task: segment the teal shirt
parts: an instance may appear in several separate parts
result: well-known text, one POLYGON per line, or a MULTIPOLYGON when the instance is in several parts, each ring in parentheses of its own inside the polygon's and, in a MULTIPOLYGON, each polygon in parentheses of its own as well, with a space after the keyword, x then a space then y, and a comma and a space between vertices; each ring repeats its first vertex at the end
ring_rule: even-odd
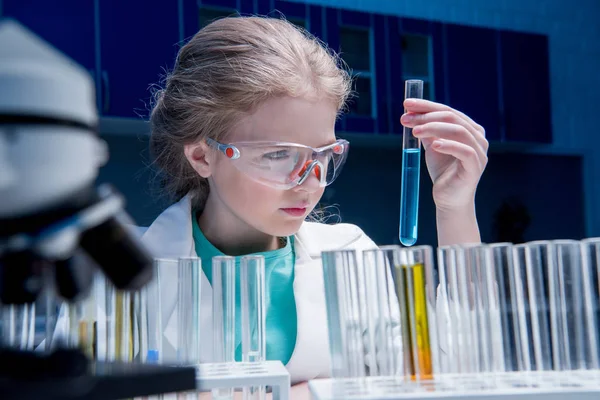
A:
MULTIPOLYGON (((287 244, 284 248, 255 254, 264 256, 265 260, 266 338, 266 360, 279 360, 285 365, 290 359, 296 343, 297 327, 297 320, 296 307, 293 288, 295 256, 292 236, 288 238, 287 244)), ((197 256, 201 258, 203 271, 212 285, 212 257, 225 255, 208 241, 198 226, 196 215, 195 211, 192 215, 193 235, 197 256)), ((241 319, 240 296, 240 263, 241 257, 236 257, 236 360, 241 362, 241 319)))

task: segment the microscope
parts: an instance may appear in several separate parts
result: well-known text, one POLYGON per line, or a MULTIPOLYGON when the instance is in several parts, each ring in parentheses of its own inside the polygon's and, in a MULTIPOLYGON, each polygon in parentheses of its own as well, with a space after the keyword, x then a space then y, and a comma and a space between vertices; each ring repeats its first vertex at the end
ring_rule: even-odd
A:
MULTIPOLYGON (((98 170, 108 160, 108 149, 97 133, 98 117, 96 109, 94 83, 87 71, 15 21, 0 19, 0 303, 4 305, 33 303, 49 287, 59 297, 69 302, 78 302, 89 294, 94 274, 100 271, 120 290, 133 291, 140 289, 152 279, 152 257, 128 228, 132 222, 124 210, 124 198, 110 186, 95 187, 98 170)), ((92 362, 77 348, 56 348, 50 353, 35 353, 0 346, 0 398, 89 399, 115 399, 191 390, 195 389, 195 368, 92 362)))

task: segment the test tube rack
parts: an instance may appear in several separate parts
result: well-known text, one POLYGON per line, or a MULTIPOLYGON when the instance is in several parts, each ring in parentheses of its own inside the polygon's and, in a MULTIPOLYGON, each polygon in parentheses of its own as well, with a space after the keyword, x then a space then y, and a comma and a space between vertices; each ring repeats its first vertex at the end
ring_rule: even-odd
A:
POLYGON ((308 382, 313 400, 418 400, 425 399, 458 400, 589 400, 600 398, 600 370, 582 370, 559 372, 553 371, 474 374, 446 374, 436 376, 433 380, 411 381, 400 376, 384 377, 344 378, 315 380, 308 382))
POLYGON ((222 363, 207 363, 199 364, 197 370, 197 391, 204 392, 219 388, 239 388, 255 386, 264 386, 272 388, 272 400, 290 400, 290 376, 287 370, 280 361, 265 361, 263 362, 244 362, 222 363))

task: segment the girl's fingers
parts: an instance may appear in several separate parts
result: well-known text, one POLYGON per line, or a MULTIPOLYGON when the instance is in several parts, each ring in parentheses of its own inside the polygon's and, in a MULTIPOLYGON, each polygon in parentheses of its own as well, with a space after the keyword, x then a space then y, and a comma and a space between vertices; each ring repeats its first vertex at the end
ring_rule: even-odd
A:
POLYGON ((487 162, 487 157, 481 160, 475 149, 463 143, 444 139, 437 139, 431 144, 431 148, 440 153, 450 155, 461 161, 463 168, 467 171, 477 172, 479 174, 483 171, 487 162))
POLYGON ((454 113, 469 124, 473 129, 479 141, 485 141, 485 130, 482 126, 478 124, 465 114, 446 105, 423 99, 406 99, 404 102, 404 107, 408 113, 420 113, 420 114, 439 111, 448 111, 454 113))
POLYGON ((472 134, 464 126, 450 123, 440 122, 430 122, 423 125, 419 125, 413 128, 413 135, 418 138, 439 138, 462 143, 474 150, 478 157, 482 158, 486 157, 486 152, 472 134))

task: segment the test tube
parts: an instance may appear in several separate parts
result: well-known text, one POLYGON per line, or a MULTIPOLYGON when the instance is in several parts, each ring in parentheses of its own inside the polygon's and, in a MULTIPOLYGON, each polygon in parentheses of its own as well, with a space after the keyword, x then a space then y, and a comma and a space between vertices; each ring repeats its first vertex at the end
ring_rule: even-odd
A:
MULTIPOLYGON (((396 266, 396 274, 402 274, 404 278, 404 288, 397 287, 398 297, 405 296, 407 309, 410 344, 411 364, 409 364, 407 372, 413 380, 432 379, 434 371, 432 353, 432 339, 435 339, 430 334, 430 321, 432 317, 427 305, 427 275, 426 270, 430 268, 433 259, 431 246, 420 246, 409 250, 403 250, 401 256, 403 265, 396 266)), ((433 348, 437 348, 437 344, 433 342, 433 348)), ((396 283, 401 283, 401 278, 396 283)))
POLYGON ((581 248, 579 242, 572 240, 557 240, 552 242, 556 257, 556 285, 551 288, 550 296, 553 297, 558 319, 558 331, 554 331, 559 335, 552 338, 554 345, 554 370, 567 370, 586 369, 586 353, 590 350, 585 337, 585 317, 583 299, 585 295, 582 279, 581 248))
POLYGON ((443 323, 439 322, 440 326, 439 342, 441 351, 440 362, 441 372, 446 373, 456 373, 467 372, 469 363, 466 357, 468 351, 463 330, 468 321, 467 314, 462 312, 460 299, 456 261, 456 249, 452 246, 442 246, 438 248, 438 260, 440 275, 440 293, 438 297, 437 312, 439 316, 446 316, 443 323))
POLYGON ((585 329, 589 344, 589 350, 587 353, 587 365, 588 369, 596 370, 600 369, 600 339, 599 335, 600 329, 599 325, 600 321, 599 315, 600 293, 600 238, 589 238, 581 241, 582 259, 582 265, 583 297, 585 313, 585 329))
POLYGON ((475 369, 475 372, 491 372, 492 354, 491 322, 490 317, 490 308, 488 295, 491 289, 488 286, 488 269, 485 245, 472 244, 468 245, 460 246, 458 252, 459 258, 465 265, 465 270, 467 281, 467 287, 469 310, 471 317, 471 329, 472 347, 471 351, 474 356, 473 360, 475 369))
POLYGON ((2 341, 5 346, 25 350, 33 350, 35 329, 35 303, 17 305, 15 304, 2 305, 3 316, 2 327, 2 341))
POLYGON ((527 243, 516 245, 515 250, 518 264, 516 266, 518 290, 523 293, 518 294, 519 305, 518 310, 524 317, 526 325, 521 326, 521 339, 522 349, 525 356, 530 355, 531 369, 537 371, 546 371, 552 369, 553 350, 550 335, 551 328, 555 332, 553 310, 555 308, 549 295, 556 278, 556 266, 551 243, 547 241, 536 241, 527 243))
POLYGON ((77 321, 79 340, 79 346, 88 357, 93 360, 97 359, 97 308, 95 298, 92 291, 92 295, 79 301, 79 303, 75 305, 77 313, 77 321))
POLYGON ((116 315, 115 327, 116 343, 116 353, 117 361, 127 362, 133 360, 133 326, 131 322, 132 314, 132 302, 131 293, 125 291, 117 290, 116 293, 115 307, 116 315))
MULTIPOLYGON (((419 184, 420 178, 420 165, 421 141, 413 135, 412 128, 403 127, 402 177, 399 238, 402 244, 406 246, 411 246, 415 244, 417 240, 418 228, 419 184)), ((423 80, 407 80, 405 83, 405 98, 423 98, 423 80)))
POLYGON ((394 267, 400 264, 400 246, 384 246, 378 249, 363 251, 363 274, 366 285, 365 307, 367 324, 366 335, 366 342, 369 350, 367 362, 370 376, 392 376, 403 372, 405 362, 402 357, 406 355, 402 350, 402 341, 404 337, 401 333, 401 317, 399 304, 395 291, 392 272, 394 267))
MULTIPOLYGON (((138 360, 143 363, 153 364, 162 363, 163 352, 162 341, 163 337, 162 330, 162 312, 160 268, 160 262, 155 259, 153 264, 154 272, 154 279, 144 286, 140 291, 136 292, 134 300, 139 329, 139 343, 138 360)), ((175 260, 172 260, 173 265, 175 260)))
MULTIPOLYGON (((266 310, 265 287, 265 261, 263 256, 245 256, 241 258, 241 289, 241 320, 242 342, 242 360, 245 362, 262 362, 266 360, 266 310)), ((264 386, 248 387, 243 389, 243 396, 244 400, 264 400, 266 397, 266 391, 264 386)))
MULTIPOLYGON (((212 260, 213 315, 213 329, 214 361, 218 363, 231 363, 235 362, 235 305, 236 301, 235 290, 235 257, 227 256, 215 256, 212 260)), ((221 400, 233 399, 235 389, 229 388, 212 389, 213 398, 221 400)))
POLYGON ((512 372, 518 371, 517 342, 519 327, 519 320, 517 316, 516 305, 516 287, 513 286, 514 280, 513 245, 510 243, 494 243, 489 246, 491 254, 490 266, 492 274, 491 293, 491 303, 493 308, 498 310, 499 325, 497 329, 492 329, 495 338, 494 343, 500 340, 500 345, 494 345, 495 370, 512 372))
POLYGON ((453 245, 455 253, 455 267, 456 279, 453 283, 456 285, 454 291, 458 299, 460 312, 462 313, 461 319, 462 323, 461 328, 462 337, 464 340, 465 349, 464 358, 464 372, 476 373, 480 372, 480 353, 479 336, 476 330, 478 321, 476 313, 475 302, 473 291, 472 262, 464 249, 474 246, 473 244, 453 245))
POLYGON ((186 364, 195 364, 200 362, 199 356, 200 344, 199 320, 200 306, 200 279, 201 265, 199 257, 183 257, 178 259, 178 295, 177 304, 178 326, 177 359, 179 363, 186 364))
POLYGON ((331 376, 335 378, 354 377, 361 377, 366 375, 364 354, 363 333, 366 329, 363 318, 361 318, 361 309, 364 305, 359 284, 361 281, 358 273, 356 254, 355 250, 342 250, 338 251, 326 251, 322 253, 324 281, 331 360, 331 376))

